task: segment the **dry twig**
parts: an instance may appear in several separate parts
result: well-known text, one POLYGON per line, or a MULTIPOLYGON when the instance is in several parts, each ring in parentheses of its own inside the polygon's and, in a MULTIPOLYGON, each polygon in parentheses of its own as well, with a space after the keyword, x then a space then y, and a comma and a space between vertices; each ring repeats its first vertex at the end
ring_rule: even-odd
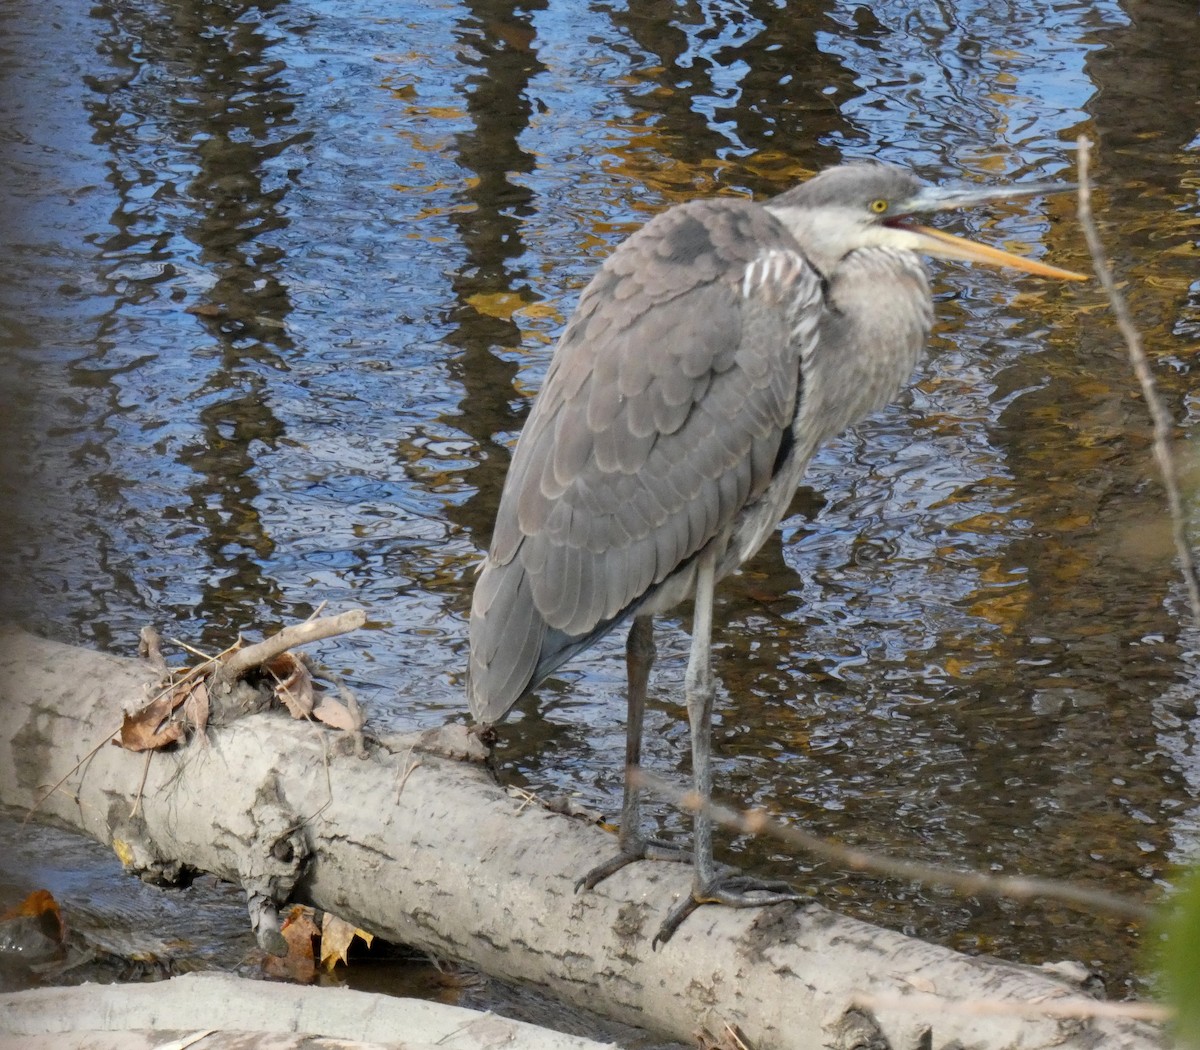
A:
POLYGON ((706 808, 695 792, 681 790, 641 770, 635 769, 629 771, 635 782, 684 810, 694 813, 706 810, 713 821, 727 828, 749 835, 768 835, 791 846, 830 861, 845 870, 949 888, 961 894, 1024 900, 1037 898, 1054 901, 1083 912, 1112 914, 1122 918, 1143 921, 1152 917, 1153 911, 1148 906, 1104 891, 1089 889, 1059 880, 1018 876, 992 876, 981 872, 963 871, 903 860, 846 846, 779 823, 761 810, 739 812, 712 802, 706 808))
POLYGON ((230 680, 236 679, 250 670, 294 647, 352 631, 362 626, 366 618, 363 610, 351 610, 341 614, 286 627, 267 639, 238 651, 227 660, 223 669, 224 675, 230 680))
POLYGON ((1174 540, 1187 591, 1194 624, 1200 626, 1200 581, 1188 533, 1177 468, 1171 451, 1173 422, 1157 391, 1157 385, 1140 336, 1123 295, 1117 287, 1092 214, 1089 172, 1091 143, 1085 135, 1078 138, 1078 217, 1086 239, 1096 274, 1106 294, 1119 329, 1126 343, 1129 358, 1141 386, 1153 427, 1153 448, 1166 492, 1174 540))
POLYGON ((870 995, 859 993, 852 997, 852 1004, 864 1009, 909 1011, 935 1017, 938 1012, 985 1016, 994 1015, 1032 1017, 1052 1017, 1076 1020, 1105 1017, 1160 1022, 1169 1021, 1175 1013, 1171 1008, 1161 1004, 1140 1001, 1112 1002, 1080 997, 1066 997, 1024 1002, 1009 1000, 953 1000, 930 994, 918 993, 893 996, 870 995))

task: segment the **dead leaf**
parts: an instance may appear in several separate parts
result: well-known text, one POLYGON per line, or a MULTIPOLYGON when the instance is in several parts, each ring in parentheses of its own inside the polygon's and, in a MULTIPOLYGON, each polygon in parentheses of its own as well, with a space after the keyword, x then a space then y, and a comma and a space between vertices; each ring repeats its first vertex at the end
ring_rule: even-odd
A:
POLYGON ((47 890, 37 890, 30 894, 22 903, 0 915, 0 939, 6 964, 17 964, 23 968, 39 966, 63 958, 66 932, 63 920, 53 896, 47 890))
POLYGON ((313 713, 314 699, 314 692, 311 674, 303 662, 290 652, 284 652, 265 665, 265 669, 275 681, 274 689, 276 695, 289 711, 293 718, 300 719, 308 718, 313 713))
POLYGON ((38 920, 38 925, 47 935, 53 937, 60 945, 66 937, 66 927, 58 905, 52 894, 43 888, 32 892, 19 904, 0 915, 0 923, 19 918, 29 918, 38 920))
POLYGON ((111 844, 114 851, 123 867, 129 870, 134 870, 135 866, 135 854, 132 845, 119 837, 115 837, 111 844))
POLYGON ((313 716, 330 727, 347 732, 357 732, 361 727, 361 723, 343 703, 329 696, 322 696, 317 703, 313 711, 313 716))
POLYGON ((331 971, 338 962, 346 963, 348 950, 355 936, 361 937, 369 947, 373 940, 373 935, 333 915, 326 913, 322 923, 320 962, 326 970, 331 971))
POLYGON ((511 318, 514 312, 524 305, 524 301, 519 293, 503 291, 488 293, 481 292, 468 297, 467 303, 480 313, 493 317, 507 320, 511 318))
POLYGON ((281 933, 287 945, 287 954, 282 957, 271 956, 266 959, 264 969, 268 976, 289 980, 295 983, 306 984, 314 982, 318 974, 313 948, 313 941, 320 933, 314 921, 311 909, 297 904, 289 912, 281 927, 281 933))
POLYGON ((210 712, 210 703, 208 691, 204 681, 200 680, 195 683, 190 690, 183 706, 183 714, 186 722, 193 726, 200 740, 205 740, 205 734, 210 712))
POLYGON ((120 732, 120 738, 112 743, 132 751, 140 751, 164 748, 178 741, 184 733, 183 723, 167 721, 174 710, 187 699, 192 690, 192 683, 184 683, 166 692, 162 693, 137 711, 125 714, 120 732))
POLYGON ((916 974, 901 974, 901 979, 918 991, 928 994, 936 994, 936 985, 932 980, 924 976, 916 974))

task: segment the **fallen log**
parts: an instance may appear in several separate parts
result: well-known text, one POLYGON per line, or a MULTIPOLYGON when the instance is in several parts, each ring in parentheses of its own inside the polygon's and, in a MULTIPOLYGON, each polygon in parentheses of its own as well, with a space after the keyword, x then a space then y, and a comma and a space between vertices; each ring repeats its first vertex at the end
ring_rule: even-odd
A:
POLYGON ((36 989, 0 995, 0 1035, 7 1050, 162 1050, 196 1045, 197 1050, 325 1050, 441 1050, 487 1050, 500 1046, 514 1046, 526 1050, 605 1050, 606 1044, 553 1032, 532 1025, 439 1003, 397 999, 341 988, 316 988, 254 981, 223 974, 195 973, 156 983, 36 989))
POLYGON ((576 878, 612 850, 612 837, 595 827, 511 796, 477 764, 432 753, 447 746, 438 734, 365 742, 268 710, 203 732, 204 743, 139 755, 107 744, 121 724, 122 705, 141 695, 150 673, 144 664, 7 631, 0 641, 0 803, 85 832, 114 848, 129 869, 164 882, 201 869, 241 885, 259 916, 290 900, 313 904, 385 938, 471 965, 620 1021, 687 1041, 701 1027, 717 1033, 734 1024, 755 1050, 798 1048, 1104 1048, 1143 1050, 1167 1045, 1158 1027, 1125 1016, 1088 1016, 1088 1001, 1071 982, 1039 969, 966 956, 809 905, 746 910, 702 908, 664 945, 652 952, 650 938, 675 899, 690 887, 685 865, 631 864, 588 893, 575 892, 576 878), (1012 1014, 956 1010, 955 1001, 1016 1003, 1012 1014), (1038 1002, 1059 1008, 1055 1017, 1030 1012, 1038 1002))

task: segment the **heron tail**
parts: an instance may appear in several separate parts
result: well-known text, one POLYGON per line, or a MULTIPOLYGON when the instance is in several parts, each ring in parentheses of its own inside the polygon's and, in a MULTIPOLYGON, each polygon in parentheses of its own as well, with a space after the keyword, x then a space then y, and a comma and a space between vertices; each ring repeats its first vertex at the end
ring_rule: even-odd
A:
POLYGON ((467 691, 472 718, 485 725, 499 722, 522 696, 536 684, 535 676, 541 659, 547 627, 534 602, 529 579, 518 558, 502 565, 489 559, 476 583, 470 618, 470 650, 467 691))

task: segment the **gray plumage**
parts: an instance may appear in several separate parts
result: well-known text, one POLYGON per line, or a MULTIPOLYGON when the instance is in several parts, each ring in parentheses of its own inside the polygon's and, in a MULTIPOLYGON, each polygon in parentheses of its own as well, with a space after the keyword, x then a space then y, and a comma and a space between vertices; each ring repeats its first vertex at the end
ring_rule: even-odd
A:
POLYGON ((825 205, 829 175, 843 175, 840 193, 865 214, 870 200, 909 197, 920 185, 905 172, 872 163, 832 169, 763 206, 741 200, 704 200, 678 206, 660 215, 619 246, 589 284, 554 354, 548 374, 519 440, 504 488, 489 555, 476 585, 470 627, 469 699, 476 720, 493 723, 559 665, 636 612, 660 613, 692 594, 692 558, 714 539, 723 548, 716 577, 726 576, 755 553, 781 518, 816 446, 893 397, 917 365, 933 316, 924 268, 916 254, 863 246, 837 259, 805 250, 810 204, 825 205), (878 294, 881 281, 897 283, 904 294, 898 303, 878 294))
MULTIPOLYGON (((492 542, 475 588, 470 621, 469 705, 477 722, 494 723, 556 668, 616 626, 629 620, 626 767, 638 767, 647 682, 654 655, 652 617, 694 596, 693 636, 685 680, 695 793, 703 802, 711 797, 710 726, 714 692, 710 646, 713 589, 754 554, 783 517, 808 462, 820 443, 864 417, 899 392, 918 363, 932 324, 932 301, 920 253, 1010 266, 1056 278, 1081 277, 908 222, 912 214, 1067 188, 1039 185, 994 189, 925 187, 903 170, 869 162, 832 168, 761 206, 747 201, 709 200, 680 205, 660 215, 618 247, 588 285, 559 345, 520 439, 505 483, 492 542)), ((654 943, 667 939, 692 908, 711 901, 742 907, 800 899, 792 888, 718 870, 713 862, 710 820, 702 809, 695 818, 693 890, 667 916, 654 943)), ((591 870, 580 882, 590 888, 629 862, 664 855, 664 846, 641 836, 638 783, 626 775, 617 856, 591 870)))

